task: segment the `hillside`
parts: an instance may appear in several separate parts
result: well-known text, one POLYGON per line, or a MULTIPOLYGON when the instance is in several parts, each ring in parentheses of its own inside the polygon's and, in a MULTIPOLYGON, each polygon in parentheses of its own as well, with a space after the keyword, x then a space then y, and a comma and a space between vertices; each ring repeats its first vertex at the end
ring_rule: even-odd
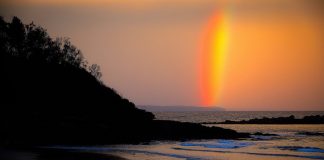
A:
POLYGON ((33 24, 25 25, 15 16, 11 22, 6 22, 0 16, 0 51, 1 61, 0 72, 1 76, 0 87, 1 96, 0 103, 1 107, 0 118, 1 129, 0 134, 0 144, 10 146, 64 144, 100 144, 123 143, 137 143, 152 140, 211 138, 236 138, 249 136, 245 134, 241 134, 231 130, 214 127, 213 128, 205 127, 199 124, 174 122, 175 121, 156 121, 152 113, 136 108, 135 104, 120 95, 111 88, 107 87, 100 79, 101 74, 98 65, 89 65, 79 50, 66 39, 51 39, 45 29, 33 24))

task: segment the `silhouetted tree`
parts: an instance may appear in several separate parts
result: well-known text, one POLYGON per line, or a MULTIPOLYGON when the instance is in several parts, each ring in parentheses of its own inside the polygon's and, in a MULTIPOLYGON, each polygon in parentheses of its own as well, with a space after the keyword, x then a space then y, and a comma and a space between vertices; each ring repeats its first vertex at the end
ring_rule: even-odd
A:
POLYGON ((89 66, 89 72, 98 79, 100 79, 102 75, 100 71, 100 66, 96 64, 91 64, 93 65, 89 66))
POLYGON ((88 66, 88 62, 84 58, 80 50, 73 45, 71 43, 68 38, 57 38, 54 40, 47 34, 46 30, 39 26, 37 26, 33 23, 27 24, 29 25, 24 25, 18 17, 14 17, 10 23, 5 22, 1 16, 0 18, 0 30, 1 38, 0 38, 2 53, 3 54, 14 56, 27 59, 31 61, 38 62, 44 62, 64 65, 68 65, 84 69, 93 75, 99 80, 101 76, 100 69, 99 65, 95 64, 88 66))

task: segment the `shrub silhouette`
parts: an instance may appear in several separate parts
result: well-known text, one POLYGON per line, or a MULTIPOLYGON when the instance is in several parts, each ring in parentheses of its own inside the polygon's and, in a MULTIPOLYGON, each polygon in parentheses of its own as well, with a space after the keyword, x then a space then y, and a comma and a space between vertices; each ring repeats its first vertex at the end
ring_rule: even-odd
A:
POLYGON ((26 59, 30 61, 37 62, 43 62, 56 64, 67 65, 73 66, 78 68, 87 70, 99 79, 101 74, 98 65, 92 65, 96 68, 91 67, 90 65, 88 69, 88 63, 84 58, 80 50, 79 50, 74 46, 71 43, 67 38, 56 38, 54 41, 50 38, 45 29, 32 23, 27 25, 22 24, 22 22, 17 17, 13 17, 11 23, 6 23, 3 19, 3 17, 0 17, 1 33, 1 44, 2 53, 8 56, 13 56, 26 59))

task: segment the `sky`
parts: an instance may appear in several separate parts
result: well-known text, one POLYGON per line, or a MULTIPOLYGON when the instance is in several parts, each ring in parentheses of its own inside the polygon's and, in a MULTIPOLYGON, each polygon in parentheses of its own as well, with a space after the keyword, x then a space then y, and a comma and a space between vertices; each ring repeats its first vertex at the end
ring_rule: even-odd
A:
POLYGON ((324 110, 324 2, 320 0, 253 0, 245 1, 235 0, 231 1, 221 0, 50 0, 2 0, 0 4, 0 13, 8 20, 13 16, 18 16, 25 23, 33 22, 45 28, 52 37, 67 37, 76 47, 80 49, 89 62, 99 64, 103 75, 101 79, 107 85, 115 89, 123 96, 129 99, 138 105, 179 106, 219 106, 227 110, 244 111, 255 110, 260 111, 301 110, 324 110))

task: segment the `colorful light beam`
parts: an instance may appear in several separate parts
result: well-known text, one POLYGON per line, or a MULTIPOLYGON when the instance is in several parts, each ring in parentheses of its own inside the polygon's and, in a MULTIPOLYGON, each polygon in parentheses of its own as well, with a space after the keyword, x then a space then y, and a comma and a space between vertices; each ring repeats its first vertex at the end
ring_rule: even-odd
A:
POLYGON ((201 71, 201 85, 202 105, 207 106, 220 105, 220 98, 222 90, 224 78, 224 71, 227 53, 228 53, 229 31, 228 16, 225 11, 217 11, 210 19, 206 27, 202 36, 201 53, 202 57, 200 60, 201 68, 200 73, 201 71))

